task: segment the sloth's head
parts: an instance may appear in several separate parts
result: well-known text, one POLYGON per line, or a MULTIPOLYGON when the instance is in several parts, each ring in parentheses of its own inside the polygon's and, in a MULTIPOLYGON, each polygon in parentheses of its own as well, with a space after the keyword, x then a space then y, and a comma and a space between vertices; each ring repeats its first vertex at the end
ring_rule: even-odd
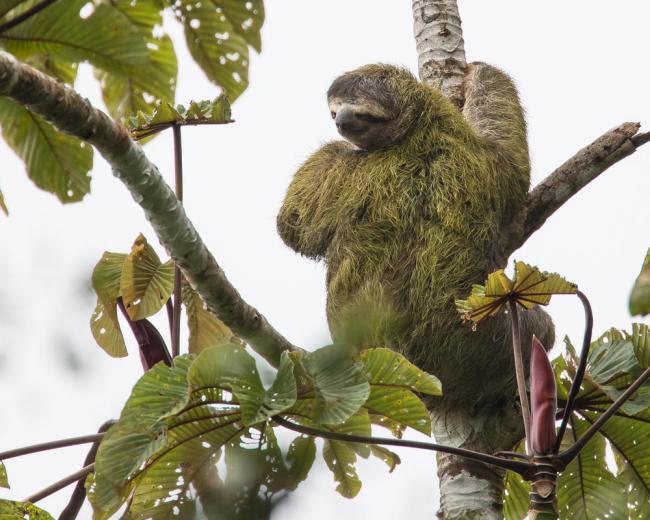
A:
POLYGON ((372 64, 346 73, 334 80, 327 93, 328 103, 331 115, 335 122, 338 132, 351 143, 364 150, 376 150, 388 148, 399 143, 409 132, 417 119, 419 91, 421 87, 411 73, 404 69, 390 65, 380 64, 372 64))

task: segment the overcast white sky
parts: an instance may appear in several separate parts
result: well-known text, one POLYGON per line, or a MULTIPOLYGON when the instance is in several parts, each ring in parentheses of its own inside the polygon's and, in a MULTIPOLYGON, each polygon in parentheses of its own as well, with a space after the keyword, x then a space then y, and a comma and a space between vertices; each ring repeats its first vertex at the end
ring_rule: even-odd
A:
MULTIPOLYGON (((295 254, 282 244, 275 231, 275 216, 293 172, 314 149, 336 135, 324 98, 329 82, 343 71, 377 61, 403 65, 418 72, 409 1, 364 0, 267 0, 262 55, 251 58, 251 86, 234 107, 235 125, 189 129, 183 131, 186 178, 185 199, 190 217, 240 293, 292 341, 309 349, 328 343, 323 267, 295 254)), ((140 210, 97 154, 91 193, 83 203, 62 207, 54 197, 35 188, 26 178, 21 161, 0 141, 0 183, 12 215, 0 218, 2 288, 0 292, 0 449, 93 432, 107 418, 116 416, 141 371, 138 355, 112 360, 95 345, 87 325, 95 300, 85 289, 93 266, 104 250, 126 251, 139 231, 157 243, 140 210)), ((602 133, 624 121, 640 121, 650 131, 649 4, 630 0, 612 2, 588 0, 535 2, 459 0, 468 59, 498 64, 515 78, 528 114, 534 183, 602 133)), ((514 257, 572 279, 592 300, 598 333, 610 326, 628 327, 627 296, 649 245, 650 146, 613 167, 560 210, 514 257)), ((343 500, 334 491, 334 482, 322 463, 274 517, 285 519, 312 518, 432 518, 437 496, 433 454, 401 451, 403 463, 390 476, 380 462, 362 463, 359 468, 364 487, 356 500, 343 500)), ((85 452, 85 446, 6 461, 12 490, 0 492, 0 497, 20 499, 79 468, 85 452)), ((190 60, 179 31, 173 30, 180 66, 178 102, 215 97, 217 91, 190 60)), ((581 337, 582 311, 578 301, 557 298, 550 308, 560 340, 566 333, 576 340, 581 337)), ((147 153, 168 179, 173 167, 170 133, 147 145, 147 153)), ((89 71, 83 70, 77 88, 98 103, 98 89, 89 71)), ((55 517, 70 495, 68 489, 41 502, 55 517)))

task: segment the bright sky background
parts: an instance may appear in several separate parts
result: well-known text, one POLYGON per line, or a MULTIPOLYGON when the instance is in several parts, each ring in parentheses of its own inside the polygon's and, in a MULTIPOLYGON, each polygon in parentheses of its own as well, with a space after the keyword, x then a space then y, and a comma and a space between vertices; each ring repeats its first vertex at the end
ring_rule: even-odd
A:
MULTIPOLYGON (((183 130, 188 215, 240 293, 294 343, 311 349, 328 343, 323 266, 300 257, 282 244, 275 230, 275 216, 293 172, 315 148, 336 136, 325 102, 326 87, 342 72, 373 61, 400 64, 418 72, 409 1, 362 0, 267 0, 262 55, 251 58, 251 86, 234 106, 235 125, 191 128, 183 130)), ((141 211, 97 153, 91 194, 81 204, 61 206, 54 196, 36 189, 26 177, 20 160, 0 141, 0 184, 10 209, 10 218, 0 217, 0 273, 0 450, 58 438, 92 433, 108 417, 116 417, 142 369, 132 341, 130 358, 113 360, 94 344, 88 323, 95 299, 87 290, 91 269, 104 250, 127 252, 139 231, 158 244, 141 211)), ((534 184, 603 132, 625 121, 641 121, 650 131, 649 4, 630 0, 614 2, 588 0, 535 2, 460 0, 468 59, 485 61, 503 68, 516 79, 528 116, 534 184)), ((514 257, 572 279, 592 299, 597 334, 610 326, 629 327, 627 297, 649 244, 650 145, 612 168, 561 209, 514 257)), ((311 519, 402 518, 432 518, 438 500, 433 454, 401 450, 402 463, 391 476, 380 461, 358 465, 364 488, 356 500, 346 500, 336 495, 332 478, 322 462, 273 517, 285 520, 311 519)), ((87 447, 38 454, 6 461, 12 491, 0 491, 0 497, 21 499, 79 468, 87 447)), ((217 90, 190 59, 179 31, 172 27, 181 68, 177 102, 215 97, 217 90)), ((582 332, 582 310, 577 300, 557 298, 550 308, 560 341, 566 333, 578 342, 582 332)), ((169 180, 172 175, 171 133, 148 144, 146 152, 169 180)), ((77 88, 97 104, 100 92, 88 69, 81 72, 77 88)), ((56 516, 69 497, 69 488, 39 503, 56 516)), ((88 508, 79 518, 91 518, 88 508)))

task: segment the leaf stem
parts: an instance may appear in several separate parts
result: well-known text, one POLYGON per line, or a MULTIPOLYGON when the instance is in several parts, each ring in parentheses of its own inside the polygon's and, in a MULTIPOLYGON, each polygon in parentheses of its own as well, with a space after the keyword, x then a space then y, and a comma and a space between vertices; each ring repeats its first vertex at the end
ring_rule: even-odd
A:
POLYGON ((48 450, 88 443, 92 443, 102 439, 105 433, 97 433, 88 435, 63 439, 42 443, 14 449, 3 452, 0 452, 0 460, 6 460, 12 458, 48 450))
POLYGON ((489 464, 518 473, 527 479, 534 471, 534 464, 502 458, 466 449, 430 443, 400 439, 376 437, 370 437, 320 430, 291 422, 279 416, 273 416, 272 420, 278 424, 296 432, 323 438, 345 442, 406 447, 446 453, 489 464))
POLYGON ((560 427, 558 431, 556 442, 553 453, 558 453, 568 422, 570 416, 574 408, 575 400, 580 390, 586 368, 587 360, 591 343, 593 324, 593 313, 588 299, 585 294, 578 290, 576 294, 580 299, 583 305, 585 314, 585 329, 582 348, 580 355, 579 364, 567 398, 560 427))
POLYGON ((556 457, 566 466, 572 461, 591 438, 595 435, 605 422, 619 410, 622 406, 643 384, 650 376, 650 367, 648 367, 616 400, 609 408, 602 413, 602 414, 572 446, 556 457))
POLYGON ((509 302, 510 315, 512 330, 512 341, 517 387, 519 395, 522 413, 526 442, 527 454, 532 453, 531 449, 530 428, 530 410, 525 383, 525 374, 521 346, 519 318, 516 301, 512 299, 509 302))
MULTIPOLYGON (((182 277, 180 269, 175 263, 174 276, 173 300, 172 335, 171 347, 172 349, 172 359, 180 354, 180 326, 181 304, 181 289, 182 277)), ((180 204, 182 204, 183 198, 183 178, 182 149, 181 130, 180 126, 175 124, 173 127, 174 149, 175 193, 180 204)))
POLYGON ((95 463, 88 465, 77 471, 30 496, 23 500, 26 502, 35 503, 38 501, 60 490, 74 482, 86 476, 94 470, 95 463))
POLYGON ((43 1, 35 5, 14 18, 0 25, 0 34, 16 26, 25 21, 55 2, 57 0, 43 0, 43 1))

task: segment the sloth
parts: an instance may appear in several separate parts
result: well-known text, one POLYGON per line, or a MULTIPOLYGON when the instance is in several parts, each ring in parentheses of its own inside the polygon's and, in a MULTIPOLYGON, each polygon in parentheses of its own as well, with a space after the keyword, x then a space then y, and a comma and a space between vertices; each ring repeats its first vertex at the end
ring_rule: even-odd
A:
MULTIPOLYGON (((336 78, 327 92, 328 106, 339 133, 346 140, 327 143, 310 156, 293 177, 277 219, 278 232, 286 244, 303 255, 327 263, 327 315, 333 339, 338 343, 351 335, 345 332, 366 321, 365 332, 354 336, 358 346, 388 346, 404 354, 411 362, 442 379, 444 404, 482 409, 512 401, 515 389, 508 318, 503 316, 489 319, 475 331, 461 321, 454 300, 467 297, 473 284, 483 283, 487 275, 504 264, 497 247, 500 229, 522 210, 529 187, 530 169, 524 115, 513 81, 503 72, 482 62, 469 65, 464 84, 465 103, 462 112, 439 91, 417 81, 406 69, 384 64, 367 65, 336 78)), ((522 343, 528 346, 534 332, 549 349, 555 339, 551 319, 539 309, 522 313, 522 343)))

